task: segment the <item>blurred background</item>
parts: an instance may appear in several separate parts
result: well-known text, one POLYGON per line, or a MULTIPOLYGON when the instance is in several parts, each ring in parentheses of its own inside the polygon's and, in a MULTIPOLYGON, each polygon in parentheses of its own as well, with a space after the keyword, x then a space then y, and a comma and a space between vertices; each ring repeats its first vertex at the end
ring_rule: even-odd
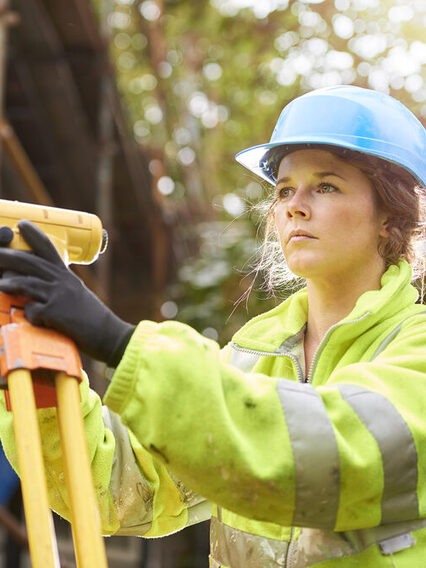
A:
MULTIPOLYGON (((426 120, 426 0, 35 0, 0 0, 0 197, 93 212, 100 216, 109 234, 109 250, 92 266, 74 268, 81 278, 123 318, 135 323, 142 319, 179 319, 222 344, 250 317, 273 306, 286 295, 285 289, 272 298, 257 282, 247 300, 235 305, 252 283, 252 271, 261 238, 262 221, 258 206, 271 191, 233 161, 240 149, 268 141, 281 108, 293 98, 311 89, 345 83, 369 87, 391 94, 406 104, 424 124, 426 120)), ((200 568, 208 566, 208 522, 161 540, 115 537, 106 539, 110 566, 134 568, 200 568)), ((0 453, 0 567, 21 568, 29 566, 19 488, 15 477, 0 453)), ((63 567, 75 566, 68 524, 55 517, 63 567)), ((95 362, 84 359, 94 388, 102 395, 105 389, 104 369, 95 362)))

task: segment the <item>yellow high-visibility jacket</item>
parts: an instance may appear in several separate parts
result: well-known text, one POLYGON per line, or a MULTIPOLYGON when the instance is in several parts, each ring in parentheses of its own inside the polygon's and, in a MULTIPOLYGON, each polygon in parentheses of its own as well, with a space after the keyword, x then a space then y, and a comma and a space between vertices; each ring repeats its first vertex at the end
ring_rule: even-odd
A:
MULTIPOLYGON (((411 284, 411 268, 404 260, 384 273, 380 290, 364 292, 349 315, 329 329, 316 352, 308 378, 304 370, 303 339, 307 316, 307 292, 302 289, 273 310, 249 321, 225 349, 178 322, 140 322, 105 395, 104 407, 85 381, 82 385, 82 401, 90 456, 105 534, 165 535, 211 516, 211 566, 233 568, 324 567, 411 568, 424 565, 426 554, 426 307, 415 303, 418 294, 411 284)), ((59 514, 69 518, 55 409, 39 410, 51 505, 59 514)), ((1 405, 0 432, 4 448, 12 463, 16 462, 10 414, 1 405)))

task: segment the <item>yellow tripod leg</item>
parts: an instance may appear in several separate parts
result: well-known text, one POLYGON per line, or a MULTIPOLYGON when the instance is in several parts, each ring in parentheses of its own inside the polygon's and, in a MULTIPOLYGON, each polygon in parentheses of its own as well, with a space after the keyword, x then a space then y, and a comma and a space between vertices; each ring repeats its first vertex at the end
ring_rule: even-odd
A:
POLYGON ((61 438, 61 442, 64 458, 65 476, 68 490, 74 542, 77 564, 78 568, 107 568, 107 563, 105 549, 102 536, 99 516, 91 472, 80 405, 80 394, 77 380, 58 371, 56 375, 56 387, 58 403, 58 418, 61 438))
POLYGON ((18 462, 20 473, 31 560, 33 568, 50 568, 59 567, 59 561, 53 525, 52 514, 49 506, 41 444, 31 373, 27 370, 17 370, 9 373, 8 378, 8 387, 12 408, 18 462))

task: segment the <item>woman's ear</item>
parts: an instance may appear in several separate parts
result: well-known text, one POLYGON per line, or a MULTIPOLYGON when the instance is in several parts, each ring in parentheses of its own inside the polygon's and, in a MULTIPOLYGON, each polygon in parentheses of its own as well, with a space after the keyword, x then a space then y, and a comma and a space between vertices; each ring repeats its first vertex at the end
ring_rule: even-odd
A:
POLYGON ((389 237, 389 226, 390 222, 389 217, 387 214, 383 214, 381 219, 380 222, 380 227, 379 236, 386 238, 389 237))

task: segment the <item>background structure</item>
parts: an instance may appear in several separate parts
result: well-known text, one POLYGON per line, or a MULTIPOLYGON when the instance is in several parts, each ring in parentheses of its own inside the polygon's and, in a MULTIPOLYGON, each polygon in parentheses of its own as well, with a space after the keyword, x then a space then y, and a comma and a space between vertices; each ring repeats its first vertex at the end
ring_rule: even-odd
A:
MULTIPOLYGON (((261 237, 256 228, 262 217, 258 205, 272 192, 235 163, 232 156, 241 149, 268 140, 281 108, 295 96, 314 88, 347 82, 391 93, 410 107, 424 123, 426 116, 426 85, 425 0, 91 0, 0 0, 0 138, 1 146, 0 197, 88 211, 99 215, 110 236, 108 251, 93 266, 75 269, 85 282, 122 317, 135 323, 146 318, 157 320, 175 318, 188 323, 207 336, 225 343, 246 319, 278 301, 256 287, 246 302, 233 306, 251 283, 250 269, 261 237)), ((160 540, 114 537, 106 540, 110 566, 134 568, 202 568, 207 566, 208 528, 207 523, 160 540)), ((26 537, 4 509, 0 509, 1 568, 29 567, 28 554, 18 552, 26 537)), ((22 516, 19 491, 12 496, 15 480, 0 463, 2 492, 0 500, 19 522, 22 516)), ((63 566, 74 566, 69 526, 56 517, 63 566)), ((105 388, 102 366, 85 359, 93 387, 102 395, 105 388)), ((289 292, 277 291, 278 300, 289 292)))

